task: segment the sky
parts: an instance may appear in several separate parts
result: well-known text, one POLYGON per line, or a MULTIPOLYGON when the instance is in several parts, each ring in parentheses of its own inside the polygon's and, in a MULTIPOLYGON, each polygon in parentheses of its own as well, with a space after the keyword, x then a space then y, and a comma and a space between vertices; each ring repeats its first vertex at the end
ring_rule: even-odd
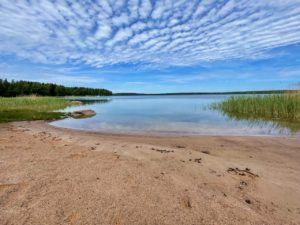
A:
POLYGON ((300 81, 300 0, 100 0, 0 0, 0 78, 56 83, 68 86, 78 86, 107 88, 115 92, 134 92, 151 93, 174 92, 198 92, 261 90, 284 89, 294 88, 300 81))

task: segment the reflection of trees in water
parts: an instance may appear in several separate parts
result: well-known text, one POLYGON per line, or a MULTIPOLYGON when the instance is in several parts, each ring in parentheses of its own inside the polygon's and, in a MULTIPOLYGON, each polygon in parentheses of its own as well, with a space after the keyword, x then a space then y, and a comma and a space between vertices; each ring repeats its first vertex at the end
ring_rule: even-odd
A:
POLYGON ((98 104, 104 104, 108 103, 112 101, 112 99, 99 99, 95 100, 87 99, 78 99, 75 101, 79 101, 83 103, 83 105, 87 105, 98 104))
POLYGON ((300 123, 298 122, 282 121, 269 119, 261 118, 254 118, 256 117, 250 115, 240 114, 232 112, 226 112, 219 109, 219 111, 221 111, 223 115, 234 121, 244 121, 248 122, 251 126, 255 126, 268 127, 279 130, 280 133, 285 133, 285 129, 288 129, 289 132, 293 134, 299 132, 300 130, 300 123))

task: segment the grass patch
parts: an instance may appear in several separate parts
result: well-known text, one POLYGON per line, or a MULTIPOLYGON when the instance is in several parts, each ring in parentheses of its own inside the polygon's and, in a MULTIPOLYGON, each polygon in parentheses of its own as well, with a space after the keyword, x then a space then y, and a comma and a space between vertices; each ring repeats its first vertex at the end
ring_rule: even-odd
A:
POLYGON ((65 113, 59 112, 52 112, 55 110, 62 109, 70 105, 69 101, 65 99, 52 97, 45 97, 27 96, 29 97, 24 97, 0 98, 0 122, 24 121, 25 120, 50 120, 59 119, 65 116, 65 113))
POLYGON ((227 99, 220 103, 213 104, 211 108, 219 110, 231 118, 237 120, 241 120, 246 119, 254 121, 271 121, 276 123, 276 125, 285 127, 289 128, 294 131, 296 130, 300 130, 300 93, 296 92, 291 93, 283 94, 266 95, 244 96, 237 96, 231 97, 227 99))

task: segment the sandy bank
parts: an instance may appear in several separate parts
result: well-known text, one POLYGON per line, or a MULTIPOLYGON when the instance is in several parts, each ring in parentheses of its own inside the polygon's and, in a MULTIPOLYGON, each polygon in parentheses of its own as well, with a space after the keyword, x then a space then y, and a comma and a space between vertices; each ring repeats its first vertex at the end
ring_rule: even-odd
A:
POLYGON ((300 140, 287 138, 271 137, 166 137, 113 135, 92 133, 56 128, 42 122, 22 122, 0 125, 0 224, 91 224, 134 225, 193 224, 197 225, 206 224, 300 224, 300 140))

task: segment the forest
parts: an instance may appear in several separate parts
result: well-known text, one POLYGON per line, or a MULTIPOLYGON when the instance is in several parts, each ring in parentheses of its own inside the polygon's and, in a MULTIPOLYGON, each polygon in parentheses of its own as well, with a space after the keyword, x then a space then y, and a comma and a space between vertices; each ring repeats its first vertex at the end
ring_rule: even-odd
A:
POLYGON ((45 83, 25 81, 9 81, 6 79, 0 79, 0 96, 5 97, 10 97, 30 95, 47 96, 99 96, 97 95, 106 96, 112 95, 111 91, 104 89, 89 88, 81 87, 66 87, 62 85, 59 85, 51 83, 45 83))

